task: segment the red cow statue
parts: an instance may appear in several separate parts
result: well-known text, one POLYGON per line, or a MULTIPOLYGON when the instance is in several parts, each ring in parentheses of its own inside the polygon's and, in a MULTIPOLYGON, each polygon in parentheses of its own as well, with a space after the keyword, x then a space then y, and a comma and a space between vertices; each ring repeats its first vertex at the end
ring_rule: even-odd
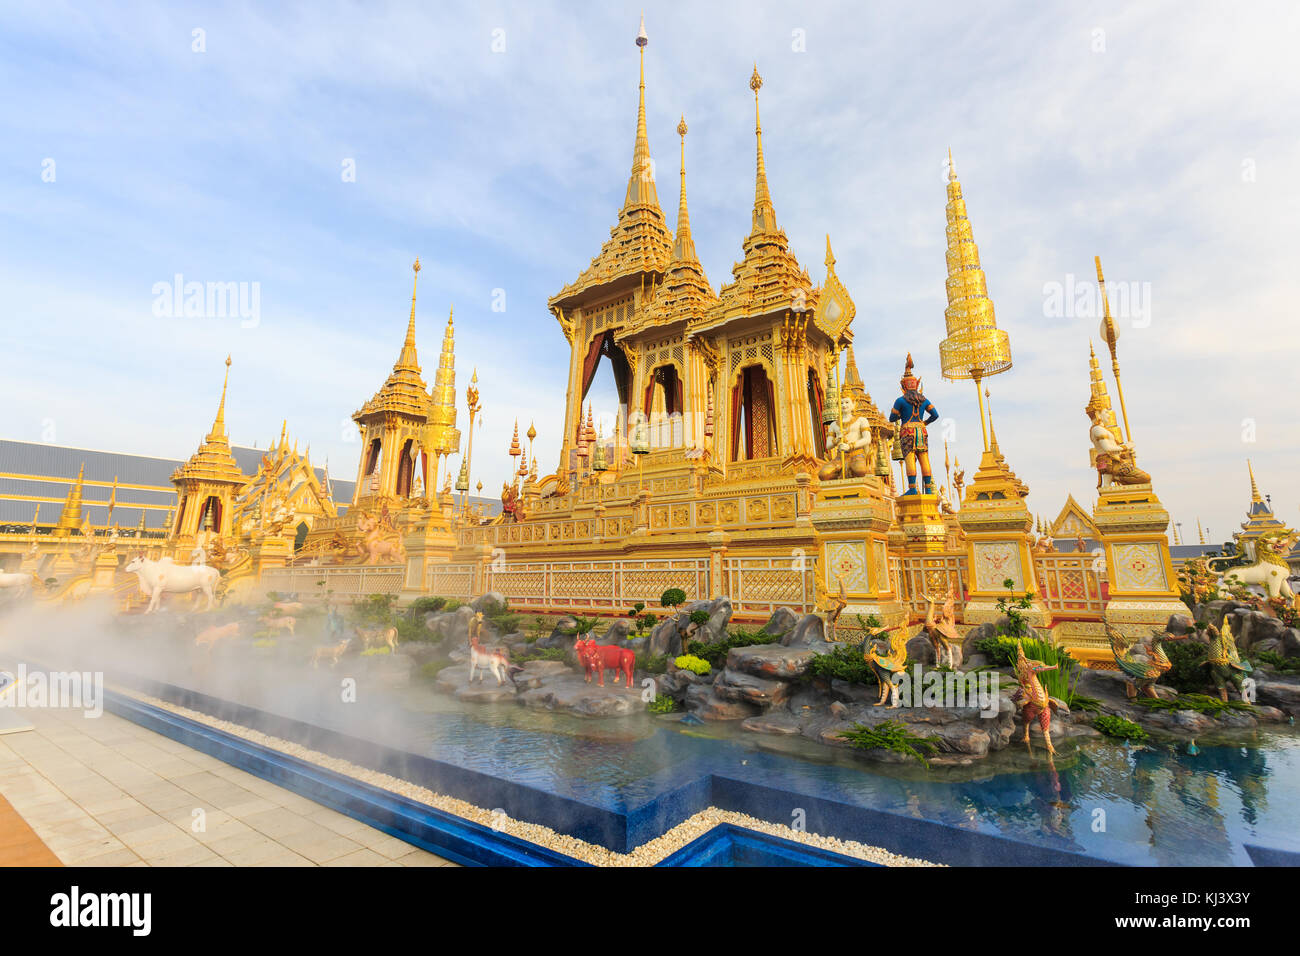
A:
POLYGON ((613 683, 618 683, 620 676, 625 677, 625 686, 630 689, 633 685, 635 662, 635 654, 632 650, 610 645, 598 645, 591 638, 575 642, 575 652, 586 673, 586 680, 590 684, 593 672, 597 675, 599 686, 604 687, 604 671, 613 668, 616 672, 613 683))

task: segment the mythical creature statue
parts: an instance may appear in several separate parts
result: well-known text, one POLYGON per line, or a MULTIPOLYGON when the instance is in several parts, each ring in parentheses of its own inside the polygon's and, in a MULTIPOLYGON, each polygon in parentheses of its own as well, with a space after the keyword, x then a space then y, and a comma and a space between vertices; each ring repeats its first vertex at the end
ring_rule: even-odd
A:
POLYGON ((875 674, 880 690, 880 694, 875 706, 883 705, 887 697, 891 698, 890 708, 899 707, 899 690, 894 678, 904 672, 907 658, 906 643, 906 630, 901 627, 889 632, 884 638, 868 638, 871 648, 864 653, 864 658, 875 674))
POLYGON ((1160 677, 1172 668, 1172 664, 1162 648, 1162 641, 1166 635, 1152 630, 1152 636, 1130 645, 1121 633, 1108 623, 1104 623, 1114 659, 1121 672, 1127 676, 1126 693, 1129 700, 1139 697, 1158 698, 1153 688, 1160 677))
POLYGON ((906 360, 905 371, 899 383, 904 392, 894 403, 889 415, 889 422, 898 422, 893 457, 905 462, 908 479, 908 489, 904 495, 934 494, 935 490, 928 451, 928 426, 939 418, 936 407, 923 395, 920 379, 913 375, 913 359, 909 352, 906 360), (922 489, 918 492, 916 481, 918 465, 923 479, 922 489))
POLYGON ((523 501, 520 495, 518 487, 512 485, 508 482, 503 482, 503 489, 501 494, 502 508, 502 513, 517 522, 525 520, 525 515, 523 501))
POLYGON ((366 512, 362 512, 358 517, 356 524, 357 531, 363 535, 362 545, 366 555, 365 563, 378 564, 382 562, 401 563, 406 555, 399 534, 386 510, 379 519, 366 512))
POLYGON ((1201 604, 1215 599, 1218 593, 1218 576, 1208 567, 1208 558, 1187 558, 1177 572, 1177 576, 1180 590, 1191 604, 1201 604))
POLYGON ((927 610, 924 629, 934 649, 936 664, 956 669, 962 658, 962 638, 955 625, 955 603, 953 590, 950 584, 940 617, 936 622, 935 615, 936 600, 932 597, 926 594, 927 610))
POLYGON ((1203 666, 1209 667, 1211 677, 1217 686, 1220 699, 1226 703, 1229 698, 1228 689, 1230 685, 1242 700, 1242 686, 1245 675, 1251 673, 1253 669, 1250 663, 1241 659, 1231 627, 1231 617, 1225 615, 1221 629, 1211 625, 1207 628, 1210 638, 1210 642, 1206 660, 1203 666))
POLYGON ((1022 644, 1018 644, 1014 672, 1019 686, 1011 696, 1012 703, 1020 710, 1025 729, 1022 741, 1029 743, 1031 722, 1037 720, 1043 732, 1048 754, 1056 754, 1051 737, 1051 715, 1053 710, 1067 709, 1061 701, 1049 695, 1037 676, 1043 672, 1056 669, 1057 665, 1049 665, 1026 657, 1022 644))
POLYGON ((1266 532, 1255 540, 1255 563, 1249 566, 1228 568, 1223 574, 1222 581, 1225 586, 1240 585, 1257 585, 1264 588, 1269 599, 1282 598, 1292 602, 1296 596, 1288 581, 1290 569, 1284 557, 1300 539, 1300 532, 1290 529, 1266 532))
POLYGON ((1084 409, 1091 422, 1089 435, 1093 445, 1093 461, 1098 473, 1097 489, 1109 488, 1113 485, 1130 485, 1150 482, 1150 475, 1136 467, 1134 450, 1131 441, 1120 442, 1116 433, 1106 422, 1108 407, 1094 395, 1084 409))

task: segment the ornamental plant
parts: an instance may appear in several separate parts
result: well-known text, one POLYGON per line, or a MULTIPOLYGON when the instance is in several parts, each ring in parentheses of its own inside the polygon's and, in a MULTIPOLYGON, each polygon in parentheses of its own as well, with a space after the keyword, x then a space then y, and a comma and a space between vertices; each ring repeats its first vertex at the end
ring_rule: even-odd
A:
POLYGON ((711 664, 707 661, 690 654, 686 654, 680 656, 675 659, 676 666, 680 669, 689 671, 701 676, 705 676, 711 672, 712 668, 711 664))

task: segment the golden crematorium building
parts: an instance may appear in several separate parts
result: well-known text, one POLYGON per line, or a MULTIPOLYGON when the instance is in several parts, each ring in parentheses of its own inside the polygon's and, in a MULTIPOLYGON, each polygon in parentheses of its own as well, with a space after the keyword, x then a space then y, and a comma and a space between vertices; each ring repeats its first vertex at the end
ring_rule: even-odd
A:
POLYGON ((517 423, 509 452, 517 463, 503 483, 499 512, 469 494, 484 488, 473 468, 474 427, 482 412, 475 374, 464 391, 466 434, 458 429, 453 320, 447 320, 433 383, 426 382, 416 349, 416 293, 398 358, 380 389, 353 414, 361 449, 349 506, 340 508, 303 458, 285 484, 284 463, 297 460, 284 435, 249 478, 227 444, 222 407, 204 444, 173 476, 179 506, 162 549, 181 560, 200 547, 224 562, 227 597, 277 592, 354 599, 377 593, 465 598, 492 591, 529 614, 622 616, 638 601, 656 607, 666 589, 681 588, 689 601, 727 597, 737 621, 760 622, 778 608, 825 613, 841 641, 859 634, 858 616, 873 615, 890 628, 916 628, 930 601, 952 597, 963 629, 1000 617, 999 602, 1032 593, 1028 618, 1093 664, 1111 661, 1101 617, 1134 635, 1183 612, 1166 537, 1168 517, 1138 460, 1123 399, 1115 326, 1108 309, 1102 328, 1122 417, 1115 414, 1097 354, 1079 365, 1078 394, 1092 430, 1074 424, 1097 480, 1097 501, 1090 514, 1072 498, 1053 526, 1030 514, 1027 487, 1002 453, 987 403, 989 379, 1012 368, 1010 336, 998 328, 960 182, 950 161, 947 187, 945 332, 896 357, 900 380, 876 383, 876 393, 893 402, 882 414, 861 377, 853 351, 855 303, 837 275, 829 238, 819 285, 796 258, 779 223, 764 160, 758 69, 748 78, 755 114, 754 201, 731 279, 715 290, 696 255, 686 198, 686 118, 681 118, 678 210, 672 229, 660 203, 646 124, 644 27, 639 35, 640 81, 630 175, 615 224, 589 265, 547 303, 570 349, 563 421, 530 422, 523 448, 517 423), (973 476, 924 432, 927 373, 974 382, 979 397, 981 449, 973 476), (608 435, 598 430, 589 392, 603 365, 611 371, 621 407, 608 435), (562 429, 555 469, 540 468, 531 444, 540 430, 562 429), (1071 533, 1084 548, 1058 549, 1054 538, 1071 533), (313 518, 300 536, 292 531, 304 508, 313 518))

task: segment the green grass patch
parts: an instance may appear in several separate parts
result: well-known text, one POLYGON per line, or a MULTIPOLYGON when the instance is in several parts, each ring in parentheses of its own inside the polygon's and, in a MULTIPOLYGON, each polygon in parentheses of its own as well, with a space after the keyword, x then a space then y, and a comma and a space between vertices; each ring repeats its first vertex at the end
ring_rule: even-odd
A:
POLYGON ((1136 723, 1115 715, 1103 715, 1093 719, 1093 726, 1102 733, 1113 738, 1131 740, 1143 740, 1148 738, 1148 733, 1136 723))
POLYGON ((1181 694, 1171 700, 1140 698, 1133 703, 1151 710, 1170 711, 1189 710, 1216 718, 1229 710, 1249 713, 1253 710, 1251 705, 1242 701, 1231 701, 1225 702, 1218 698, 1203 694, 1181 694))
POLYGON ((673 713, 679 708, 676 700, 669 696, 660 694, 648 705, 648 709, 651 714, 659 715, 673 713))
POLYGON ((868 727, 856 722, 850 729, 839 734, 857 749, 884 749, 916 759, 928 767, 928 757, 933 755, 937 749, 937 744, 932 739, 912 734, 904 723, 889 719, 873 727, 868 727))

